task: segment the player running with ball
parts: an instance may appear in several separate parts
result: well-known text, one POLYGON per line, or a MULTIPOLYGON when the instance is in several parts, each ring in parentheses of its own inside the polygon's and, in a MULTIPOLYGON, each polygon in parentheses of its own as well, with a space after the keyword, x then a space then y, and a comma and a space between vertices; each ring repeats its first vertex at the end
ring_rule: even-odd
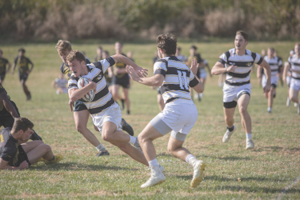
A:
POLYGON ((134 67, 141 76, 147 74, 145 70, 141 68, 129 59, 122 55, 118 54, 112 56, 94 63, 88 64, 86 66, 84 55, 78 51, 71 51, 67 57, 67 62, 72 74, 68 82, 69 102, 71 110, 75 101, 82 98, 85 95, 91 90, 95 91, 94 99, 90 102, 84 102, 84 103, 93 119, 94 124, 102 134, 102 139, 111 143, 119 148, 124 152, 137 161, 147 166, 148 166, 148 163, 140 149, 137 137, 133 137, 125 133, 121 129, 121 121, 122 119, 121 110, 118 104, 113 99, 111 94, 108 89, 104 75, 105 71, 111 66, 112 66, 117 62, 121 62, 134 67), (83 87, 79 89, 78 85, 78 81, 80 77, 90 79, 89 83, 83 87), (131 146, 132 143, 135 147, 131 146))
POLYGON ((197 109, 190 96, 189 87, 192 87, 196 92, 201 93, 203 90, 203 85, 194 75, 197 70, 197 61, 194 59, 192 64, 193 68, 193 72, 189 69, 185 63, 181 61, 175 56, 177 43, 177 40, 174 35, 169 34, 158 35, 156 42, 159 56, 161 59, 157 60, 154 65, 154 76, 147 78, 139 77, 132 67, 127 67, 128 72, 132 78, 135 81, 148 86, 161 86, 161 90, 165 105, 165 109, 150 121, 150 122, 139 135, 139 140, 145 156, 149 164, 151 171, 151 177, 147 182, 141 185, 141 188, 145 188, 151 186, 161 183, 165 181, 165 177, 161 170, 161 168, 156 159, 156 152, 152 141, 171 132, 171 134, 168 145, 168 149, 171 155, 188 163, 193 167, 194 173, 191 185, 194 188, 199 185, 202 180, 205 167, 204 162, 195 158, 183 145, 187 135, 190 131, 197 120, 198 114, 197 109))

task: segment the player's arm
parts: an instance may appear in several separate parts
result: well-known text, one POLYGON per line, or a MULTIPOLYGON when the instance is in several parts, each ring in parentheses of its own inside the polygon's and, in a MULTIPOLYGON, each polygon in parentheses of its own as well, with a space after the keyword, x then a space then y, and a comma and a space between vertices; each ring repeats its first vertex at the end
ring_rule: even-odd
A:
POLYGON ((1 158, 0 159, 0 170, 6 169, 9 170, 20 170, 28 168, 29 166, 27 162, 28 161, 23 161, 20 165, 19 167, 16 167, 8 165, 8 161, 6 161, 1 158))
POLYGON ((133 67, 134 70, 137 71, 137 74, 142 77, 146 77, 148 75, 147 71, 149 70, 145 69, 144 69, 140 67, 135 63, 133 61, 126 57, 121 54, 116 54, 111 56, 115 61, 116 62, 118 62, 125 63, 125 64, 130 66, 133 67))
POLYGON ((269 92, 271 85, 271 70, 269 64, 263 59, 261 63, 257 65, 259 66, 263 68, 264 68, 264 73, 266 77, 267 83, 264 89, 264 92, 269 92))
POLYGON ((55 79, 54 82, 53 80, 51 84, 54 89, 58 88, 56 86, 56 84, 55 79))
POLYGON ((212 78, 211 68, 210 67, 208 63, 204 66, 207 68, 211 78, 212 78))
POLYGON ((223 65, 219 60, 213 67, 211 71, 212 76, 213 75, 217 75, 229 72, 234 72, 237 67, 237 66, 232 65, 226 68, 224 67, 224 63, 223 65))
POLYGON ((31 66, 31 68, 28 72, 28 74, 31 73, 34 67, 34 65, 31 61, 31 60, 28 59, 28 61, 31 66))
POLYGON ((190 68, 192 73, 191 74, 190 76, 192 79, 189 84, 189 86, 193 88, 197 93, 202 93, 204 90, 203 84, 199 79, 198 77, 193 74, 196 74, 199 66, 199 64, 196 59, 193 59, 191 62, 191 68, 190 68))
POLYGON ((79 89, 77 88, 69 89, 68 93, 69 95, 69 100, 74 102, 79 99, 81 98, 91 90, 96 89, 97 85, 96 83, 90 80, 88 84, 85 86, 79 89))
POLYGON ((17 64, 18 57, 16 57, 14 61, 14 63, 12 69, 12 73, 13 75, 17 64))
POLYGON ((286 82, 286 77, 288 76, 288 72, 290 69, 290 64, 288 61, 284 68, 283 73, 283 81, 286 82))
POLYGON ((261 73, 262 69, 258 64, 257 66, 257 78, 261 78, 262 76, 262 71, 261 73))
POLYGON ((16 110, 12 103, 10 101, 7 97, 6 91, 5 90, 1 92, 0 95, 0 101, 2 101, 4 106, 9 113, 15 118, 18 118, 19 116, 19 115, 16 110))
POLYGON ((109 67, 108 67, 107 71, 108 69, 108 75, 111 79, 113 76, 113 71, 111 66, 109 67))
POLYGON ((127 66, 126 69, 127 69, 127 73, 130 75, 133 80, 144 85, 151 86, 161 86, 163 82, 165 77, 161 74, 155 74, 154 76, 150 77, 140 77, 137 73, 133 68, 132 66, 127 66))

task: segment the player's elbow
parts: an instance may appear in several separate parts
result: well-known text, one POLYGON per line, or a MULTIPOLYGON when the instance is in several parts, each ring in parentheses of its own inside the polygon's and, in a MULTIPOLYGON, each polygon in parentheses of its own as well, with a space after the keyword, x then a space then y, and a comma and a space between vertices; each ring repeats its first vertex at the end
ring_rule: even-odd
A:
POLYGON ((162 85, 163 81, 164 80, 155 80, 154 83, 153 87, 154 86, 158 87, 162 85))

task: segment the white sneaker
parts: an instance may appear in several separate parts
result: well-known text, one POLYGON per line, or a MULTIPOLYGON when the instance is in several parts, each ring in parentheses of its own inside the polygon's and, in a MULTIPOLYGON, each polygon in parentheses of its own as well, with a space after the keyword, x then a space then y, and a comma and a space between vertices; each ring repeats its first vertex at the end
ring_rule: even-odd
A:
POLYGON ((236 129, 235 125, 233 125, 233 129, 234 127, 233 131, 229 131, 228 128, 224 135, 222 141, 223 143, 227 143, 230 139, 231 136, 236 129))
POLYGON ((286 106, 290 106, 291 102, 289 98, 287 98, 286 106))
POLYGON ((141 185, 141 188, 144 188, 152 186, 163 183, 165 180, 166 179, 161 170, 160 166, 159 165, 157 166, 153 166, 151 169, 151 176, 147 181, 147 182, 141 185))
POLYGON ((294 105, 294 107, 297 107, 298 105, 299 104, 295 102, 294 105))
POLYGON ((190 185, 191 185, 192 188, 196 188, 201 183, 203 179, 203 171, 204 171, 206 166, 204 162, 201 160, 197 160, 194 165, 193 168, 194 169, 193 178, 190 185))
POLYGON ((253 149, 255 145, 254 144, 253 140, 251 139, 247 139, 246 142, 246 149, 253 149))

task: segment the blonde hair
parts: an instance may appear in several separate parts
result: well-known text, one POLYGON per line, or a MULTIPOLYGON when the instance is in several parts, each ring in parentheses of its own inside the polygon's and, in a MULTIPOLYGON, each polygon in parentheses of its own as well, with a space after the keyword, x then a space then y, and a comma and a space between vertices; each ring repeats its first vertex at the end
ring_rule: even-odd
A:
POLYGON ((57 52, 65 53, 66 51, 70 51, 72 50, 71 43, 69 41, 65 40, 59 40, 56 45, 55 48, 59 51, 57 52))

